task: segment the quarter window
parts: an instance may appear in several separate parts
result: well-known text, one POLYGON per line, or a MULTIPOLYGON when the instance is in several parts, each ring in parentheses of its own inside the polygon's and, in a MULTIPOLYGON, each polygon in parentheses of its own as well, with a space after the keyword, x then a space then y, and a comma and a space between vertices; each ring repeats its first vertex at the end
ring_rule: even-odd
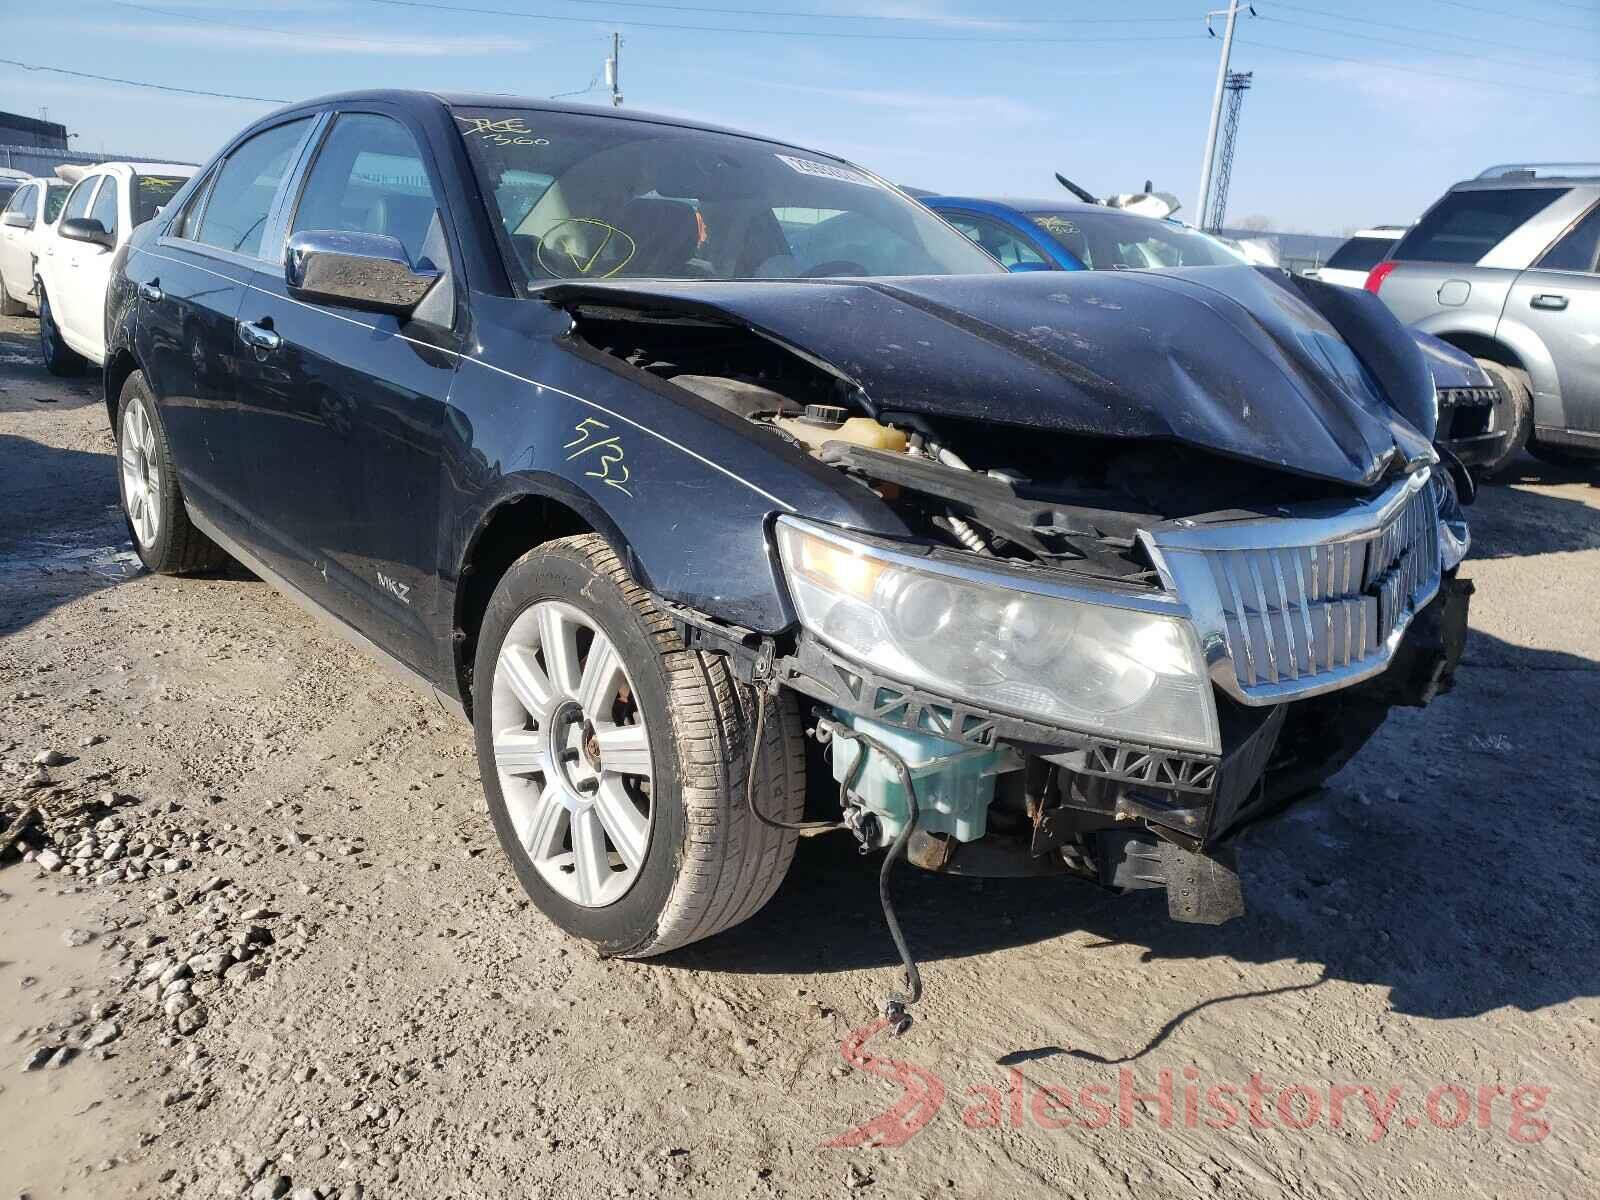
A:
POLYGON ((95 187, 100 180, 101 176, 90 176, 81 180, 74 188, 66 204, 63 219, 81 218, 87 215, 95 187))
POLYGON ((18 189, 4 209, 6 213, 19 212, 31 216, 31 211, 35 194, 36 186, 30 184, 18 189))
POLYGON ((292 223, 291 232, 329 230, 386 234, 399 240, 413 265, 420 260, 439 203, 417 142, 404 125, 389 117, 366 113, 341 114, 318 152, 292 223))
POLYGON ((89 217, 98 221, 106 232, 114 236, 118 233, 118 181, 115 177, 106 176, 89 217))
POLYGON ((309 117, 275 126, 252 137, 232 152, 218 174, 202 216, 196 241, 250 257, 257 256, 276 192, 309 125, 309 117))
POLYGON ((1591 272, 1596 270, 1597 252, 1600 252, 1600 206, 1597 206, 1549 250, 1538 263, 1539 267, 1546 269, 1591 272))
POLYGON ((1455 191, 1447 195, 1401 240, 1391 257, 1397 261, 1422 261, 1475 264, 1527 221, 1570 190, 1564 188, 1544 187, 1455 191))

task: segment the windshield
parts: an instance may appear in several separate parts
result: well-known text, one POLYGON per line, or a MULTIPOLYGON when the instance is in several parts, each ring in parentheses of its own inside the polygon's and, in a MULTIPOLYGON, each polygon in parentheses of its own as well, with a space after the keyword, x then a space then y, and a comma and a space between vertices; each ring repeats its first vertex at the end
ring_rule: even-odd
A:
POLYGON ((133 206, 133 224, 136 226, 154 218, 159 211, 188 180, 188 176, 171 176, 139 175, 135 178, 135 186, 133 206))
POLYGON ((453 110, 519 290, 530 290, 556 278, 764 279, 1001 273, 1004 269, 943 221, 875 177, 843 162, 756 139, 627 119, 505 108, 453 110))
POLYGON ((1033 212, 1027 216, 1090 269, 1139 269, 1199 266, 1237 266, 1242 260, 1239 255, 1207 235, 1170 222, 1118 212, 1114 210, 1079 210, 1071 212, 1033 212))

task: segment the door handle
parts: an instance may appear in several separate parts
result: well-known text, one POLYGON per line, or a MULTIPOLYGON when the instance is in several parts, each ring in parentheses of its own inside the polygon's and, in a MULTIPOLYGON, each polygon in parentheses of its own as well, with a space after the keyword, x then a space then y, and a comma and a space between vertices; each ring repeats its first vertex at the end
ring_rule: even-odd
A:
POLYGON ((147 283, 139 283, 138 288, 138 293, 141 298, 152 303, 159 302, 164 298, 164 294, 159 285, 158 279, 147 283))
POLYGON ((281 344, 281 336, 264 323, 241 322, 238 327, 239 337, 243 343, 257 350, 273 351, 281 344))
POLYGON ((1566 295, 1545 293, 1534 295, 1531 300, 1531 307, 1538 309, 1551 310, 1563 310, 1569 305, 1566 295))

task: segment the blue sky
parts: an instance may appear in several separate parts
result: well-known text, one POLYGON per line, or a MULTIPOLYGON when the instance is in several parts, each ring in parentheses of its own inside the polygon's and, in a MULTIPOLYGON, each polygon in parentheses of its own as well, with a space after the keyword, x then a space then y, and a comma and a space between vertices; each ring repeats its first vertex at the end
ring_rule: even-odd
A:
MULTIPOLYGON (((436 3, 505 12, 455 12, 369 0, 128 0, 78 0, 58 7, 7 5, 3 58, 198 89, 293 99, 356 86, 408 86, 546 95, 583 89, 600 70, 613 28, 623 34, 622 82, 628 106, 701 118, 842 153, 903 184, 975 194, 1057 195, 1056 169, 1099 192, 1134 190, 1148 176, 1192 210, 1220 43, 1205 34, 1206 0, 1055 0, 889 0, 872 9, 814 0, 440 0, 436 3)), ((1264 214, 1280 228, 1325 232, 1412 219, 1450 183, 1500 161, 1600 159, 1600 0, 1258 0, 1259 19, 1242 21, 1232 67, 1256 75, 1245 104, 1228 217, 1264 214)), ((0 108, 36 116, 41 105, 78 135, 77 148, 201 161, 269 104, 174 95, 0 66, 0 108)))

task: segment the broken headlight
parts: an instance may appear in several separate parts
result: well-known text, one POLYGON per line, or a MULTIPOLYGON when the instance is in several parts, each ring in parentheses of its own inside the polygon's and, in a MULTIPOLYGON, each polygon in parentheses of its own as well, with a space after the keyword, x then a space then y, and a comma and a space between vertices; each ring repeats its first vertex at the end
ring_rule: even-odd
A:
POLYGON ((1084 586, 1057 585, 1039 578, 924 556, 784 516, 777 524, 777 537, 791 595, 805 628, 847 657, 904 683, 1039 722, 1103 736, 1214 753, 1220 749, 1215 703, 1198 639, 1184 609, 1169 600, 1084 586))

